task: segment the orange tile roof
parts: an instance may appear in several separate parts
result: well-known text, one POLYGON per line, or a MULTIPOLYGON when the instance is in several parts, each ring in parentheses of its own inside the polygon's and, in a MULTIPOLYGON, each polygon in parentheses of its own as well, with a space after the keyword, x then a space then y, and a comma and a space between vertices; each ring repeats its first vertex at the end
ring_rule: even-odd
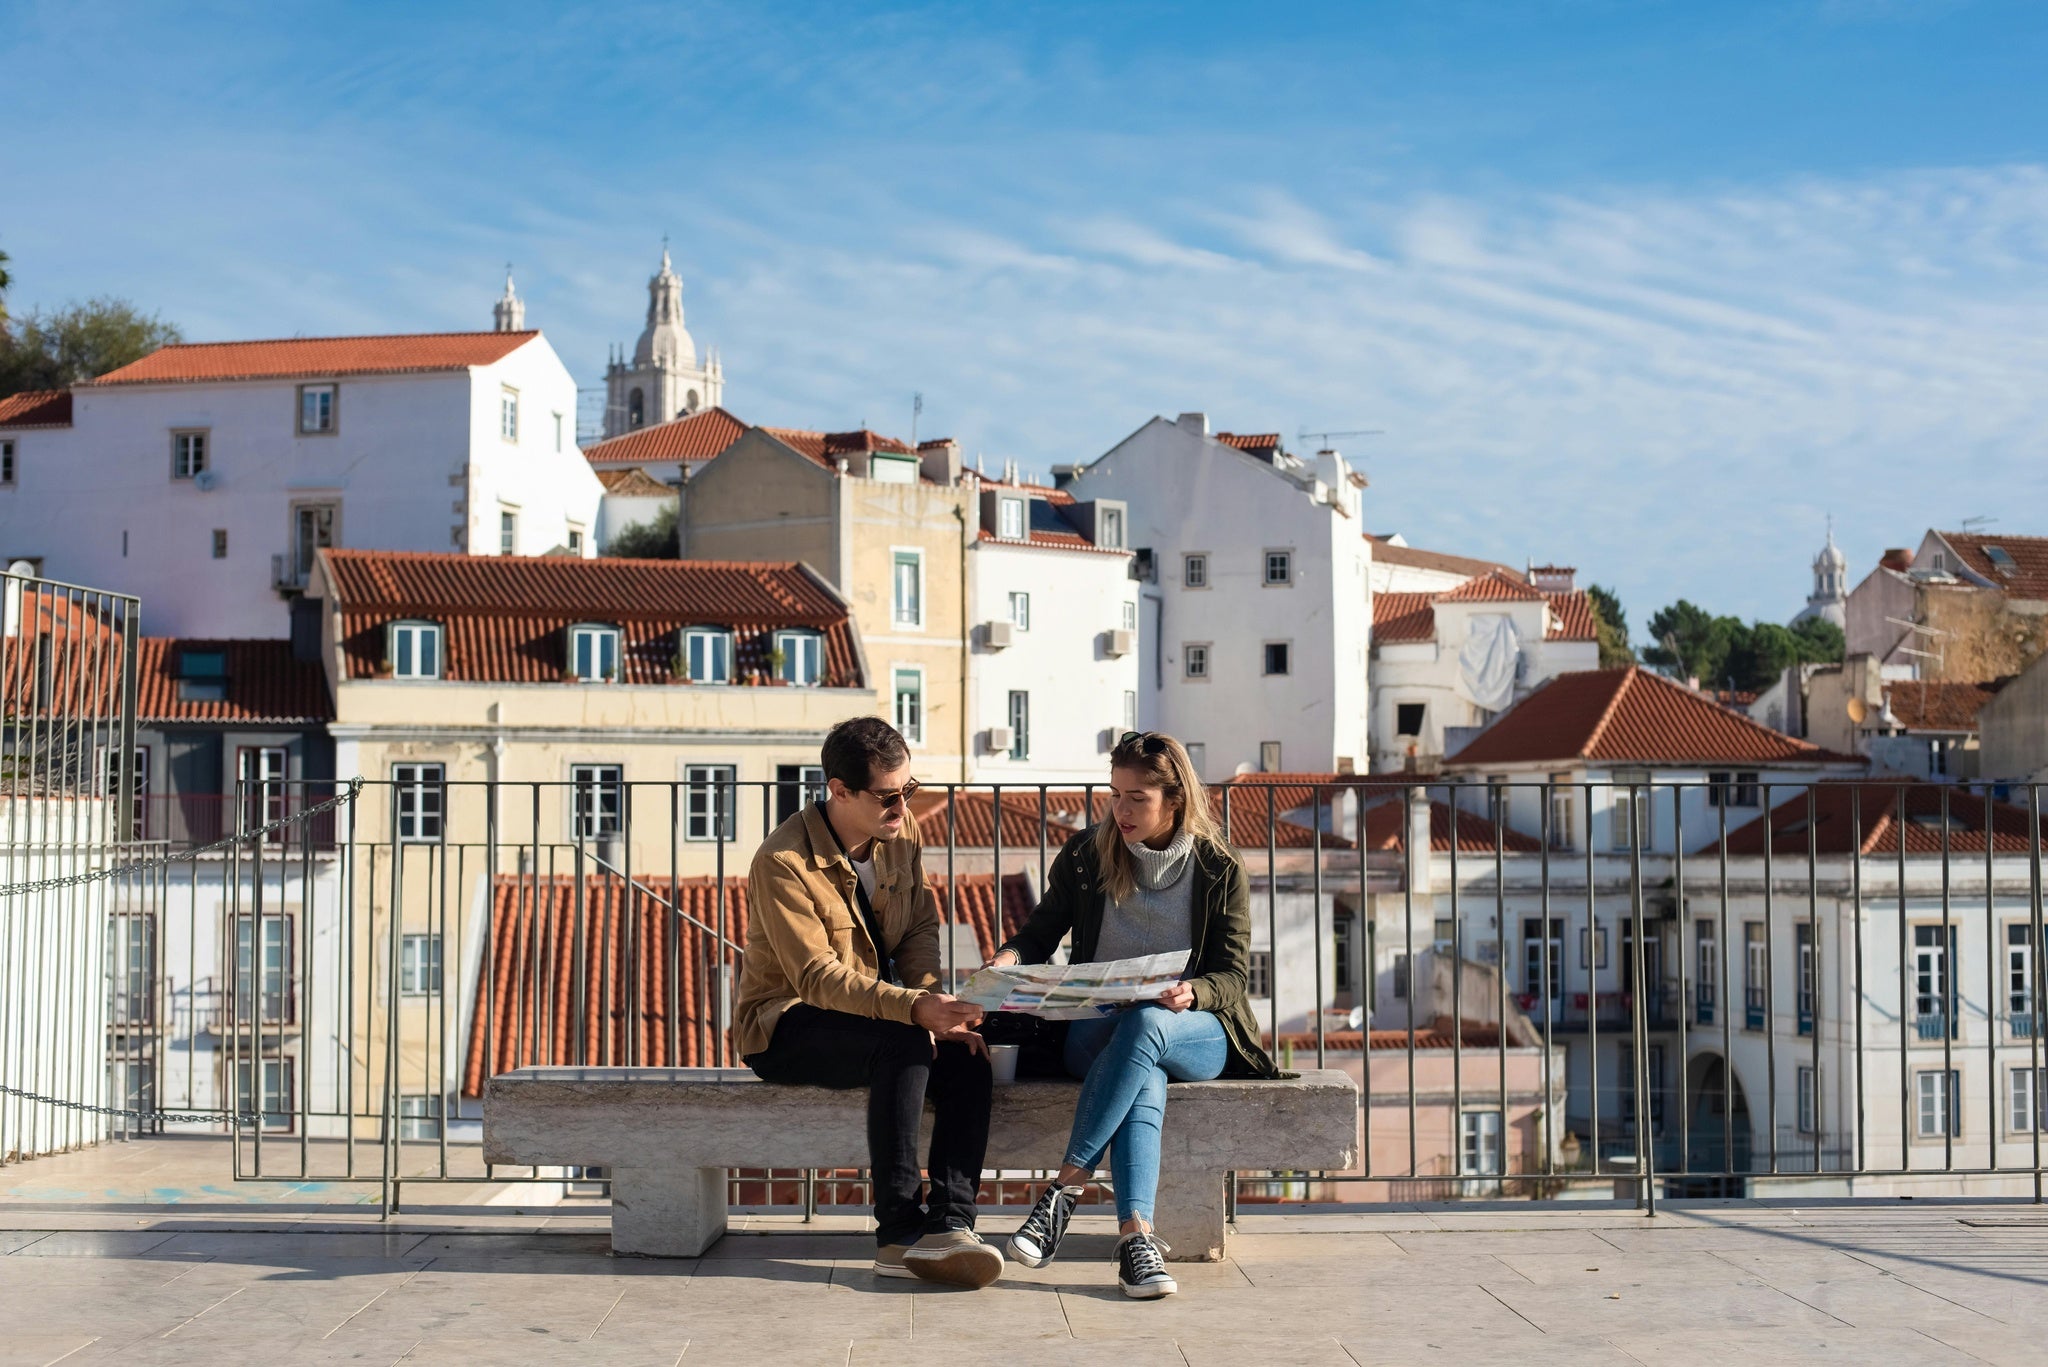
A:
MULTIPOLYGON (((1448 1028, 1424 1027, 1411 1031, 1402 1029, 1348 1030, 1326 1030, 1324 1037, 1326 1052, 1357 1053, 1368 1043, 1372 1051, 1407 1051, 1411 1042, 1416 1051, 1435 1050, 1450 1051, 1457 1036, 1448 1028)), ((1497 1048, 1499 1030, 1490 1024, 1468 1021, 1463 1024, 1461 1035, 1464 1048, 1497 1048)), ((1316 1038, 1313 1030, 1280 1032, 1279 1042, 1299 1052, 1315 1050, 1316 1038)), ((1271 1040, 1270 1032, 1262 1032, 1262 1038, 1271 1040)), ((1511 1044, 1510 1049, 1531 1047, 1511 1044)))
POLYGON ((704 461, 714 458, 738 441, 747 429, 746 423, 721 407, 713 407, 691 415, 633 431, 597 443, 584 449, 584 457, 593 465, 628 465, 674 461, 704 461))
POLYGON ((1810 764, 1845 760, 1807 742, 1780 734, 1737 714, 1675 682, 1636 666, 1623 669, 1586 671, 1557 676, 1520 701, 1446 762, 1448 767, 1584 760, 1607 763, 1781 763, 1810 764))
POLYGON ((1435 601, 1439 603, 1534 601, 1544 601, 1547 595, 1519 576, 1503 570, 1494 570, 1473 578, 1459 586, 1436 595, 1435 601))
POLYGON ((1375 643, 1429 642, 1435 639, 1434 594, 1418 592, 1382 592, 1373 595, 1373 636, 1375 643))
POLYGON ((71 425, 73 402, 70 390, 42 390, 22 392, 0 398, 0 428, 63 427, 71 425))
POLYGON ((2048 599, 2048 537, 1999 535, 1977 532, 1944 532, 1937 533, 1969 569, 2013 597, 2028 600, 2048 599), (2001 567, 1987 552, 1994 547, 2002 550, 2012 563, 2010 568, 2001 567))
POLYGON ((621 497, 674 497, 678 493, 674 488, 655 479, 638 466, 598 470, 596 474, 608 494, 621 497))
MULTIPOLYGON (((1525 834, 1496 824, 1473 812, 1456 812, 1456 847, 1459 853, 1491 854, 1498 838, 1500 849, 1506 853, 1537 853, 1542 849, 1539 841, 1525 834)), ((1379 803, 1366 813, 1366 848, 1370 851, 1400 850, 1406 838, 1405 818, 1406 804, 1399 800, 1379 803)), ((1452 809, 1444 803, 1430 800, 1429 810, 1432 852, 1444 853, 1452 849, 1452 809)))
POLYGON ((486 332, 294 339, 170 345, 88 383, 97 386, 147 383, 192 382, 448 371, 493 364, 541 334, 537 331, 509 332, 486 332))
POLYGON ((1385 535, 1366 533, 1365 538, 1372 543, 1371 552, 1375 561, 1393 565, 1473 576, 1497 572, 1513 577, 1520 577, 1512 568, 1495 562, 1426 550, 1417 547, 1393 545, 1385 535))
POLYGON ((1281 444, 1280 434, 1276 433, 1242 434, 1219 432, 1214 435, 1218 441, 1241 450, 1252 451, 1277 450, 1281 444))
POLYGON ((334 715, 323 670, 318 662, 295 660, 287 640, 211 640, 180 638, 142 638, 138 646, 138 720, 144 722, 309 724, 331 720, 334 715), (225 656, 225 697, 216 701, 180 697, 180 663, 185 653, 220 652, 225 656))
MULTIPOLYGON (((478 1096, 487 1077, 516 1067, 555 1064, 701 1066, 717 1059, 714 1028, 699 1010, 716 960, 736 967, 742 954, 730 948, 721 953, 713 930, 721 924, 718 880, 639 878, 636 891, 610 876, 590 876, 579 891, 575 877, 501 875, 494 881, 482 980, 473 1008, 462 1085, 463 1096, 478 1096), (581 1021, 574 1010, 577 973, 587 986, 581 1021)), ((928 877, 943 921, 971 926, 984 958, 1029 915, 1033 905, 1030 883, 1021 873, 1003 878, 1001 926, 997 927, 994 878, 984 874, 960 876, 956 900, 944 877, 928 877)), ((745 945, 748 926, 748 882, 743 876, 725 879, 723 924, 729 944, 745 945)))
POLYGON ((1547 594, 1552 611, 1551 620, 1546 632, 1546 639, 1573 641, 1598 641, 1598 624, 1589 594, 1584 591, 1547 594))
POLYGON ((824 432, 763 426, 760 430, 825 466, 834 467, 837 456, 876 452, 906 455, 917 454, 905 442, 864 429, 845 432, 824 432))
MULTIPOLYGON (((1434 641, 1436 634, 1434 603, 1441 601, 1493 601, 1484 595, 1498 591, 1506 601, 1514 586, 1505 584, 1497 589, 1482 589, 1461 599, 1456 596, 1487 580, 1476 580, 1440 595, 1423 592, 1384 592, 1373 595, 1373 634, 1376 645, 1434 641)), ((1589 597, 1585 592, 1553 593, 1531 590, 1528 595, 1513 593, 1514 601, 1546 600, 1550 606, 1545 635, 1549 641, 1597 641, 1597 624, 1589 597)))
MULTIPOLYGON (((2042 833, 2030 840, 2028 811, 2021 805, 1990 801, 1961 789, 1908 780, 1881 782, 1825 782, 1807 786, 1790 787, 1791 797, 1728 835, 1728 852, 1737 855, 1761 855, 1768 831, 1773 855, 1806 856, 1810 841, 1819 854, 1898 854, 1902 837, 1908 855, 1939 855, 1942 851, 1942 801, 1946 790, 1948 809, 1948 849, 1952 855, 1984 854, 1987 822, 1994 853, 2028 854, 2042 833)), ((1712 855, 1720 849, 1718 835, 1698 852, 1712 855)), ((1789 789, 1775 788, 1770 795, 1774 799, 1789 789)))
POLYGON ((349 678, 374 678, 385 655, 385 628, 396 619, 419 618, 444 624, 445 678, 512 683, 551 683, 563 678, 566 628, 580 622, 610 623, 621 628, 623 683, 670 683, 676 631, 689 625, 721 625, 737 633, 736 678, 766 680, 772 629, 790 627, 818 628, 825 640, 824 682, 831 687, 863 686, 848 607, 803 565, 792 562, 732 562, 470 556, 450 553, 378 552, 334 549, 321 552, 338 596, 349 678))
POLYGON ((1978 712, 2002 687, 2004 680, 1982 683, 1939 681, 1901 681, 1885 684, 1885 695, 1892 714, 1901 726, 1915 730, 1970 732, 1978 731, 1978 712))

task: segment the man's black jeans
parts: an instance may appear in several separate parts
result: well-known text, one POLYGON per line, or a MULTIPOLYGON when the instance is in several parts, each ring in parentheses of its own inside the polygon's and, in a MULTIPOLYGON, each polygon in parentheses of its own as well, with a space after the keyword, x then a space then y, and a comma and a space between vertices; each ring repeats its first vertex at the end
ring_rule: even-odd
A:
POLYGON ((845 1089, 869 1087, 867 1126, 879 1245, 910 1244, 926 1233, 975 1226, 977 1194, 987 1145, 992 1085, 989 1061, 958 1042, 934 1045, 929 1032, 912 1025, 821 1009, 801 1003, 789 1007, 778 1021, 768 1048, 743 1060, 766 1082, 845 1089), (923 1105, 929 1095, 936 1112, 928 1164, 932 1187, 928 1209, 924 1201, 917 1148, 923 1105))

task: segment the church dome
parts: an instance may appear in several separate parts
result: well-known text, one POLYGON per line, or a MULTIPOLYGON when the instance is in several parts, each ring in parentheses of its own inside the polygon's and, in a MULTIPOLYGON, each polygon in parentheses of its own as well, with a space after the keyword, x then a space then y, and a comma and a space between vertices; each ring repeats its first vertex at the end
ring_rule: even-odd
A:
POLYGON ((645 326, 634 348, 633 363, 636 368, 654 367, 664 369, 692 368, 697 363, 694 343, 684 325, 681 278, 673 272, 668 249, 664 244, 660 270, 649 282, 650 298, 645 326))

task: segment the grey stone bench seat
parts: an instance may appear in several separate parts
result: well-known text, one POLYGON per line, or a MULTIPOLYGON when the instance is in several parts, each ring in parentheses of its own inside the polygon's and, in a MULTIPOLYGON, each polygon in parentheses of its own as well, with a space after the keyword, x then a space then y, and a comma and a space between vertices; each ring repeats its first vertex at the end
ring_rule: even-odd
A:
MULTIPOLYGON (((532 1067, 497 1075, 487 1082, 484 1099, 484 1157, 493 1164, 602 1166, 610 1170, 614 1252, 691 1258, 703 1252, 727 1230, 727 1169, 866 1167, 866 1092, 767 1084, 746 1069, 532 1067)), ((1359 1125, 1358 1086, 1343 1072, 1318 1069, 1287 1080, 1220 1080, 1170 1085, 1163 1133, 1157 1223, 1177 1262, 1221 1259, 1226 1236, 1225 1180, 1231 1170, 1345 1170, 1357 1161, 1359 1125)), ((988 1169, 1046 1169, 1059 1164, 1071 1124, 1078 1085, 1069 1081, 1027 1080, 994 1089, 988 1169)))

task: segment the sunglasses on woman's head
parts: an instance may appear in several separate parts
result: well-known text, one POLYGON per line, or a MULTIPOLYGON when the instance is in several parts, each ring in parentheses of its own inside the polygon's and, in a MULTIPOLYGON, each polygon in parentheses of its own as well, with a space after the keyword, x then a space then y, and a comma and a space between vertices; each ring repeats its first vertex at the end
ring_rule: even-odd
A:
POLYGON ((1167 738, 1161 735, 1147 732, 1127 731, 1120 736, 1119 747, 1137 742, 1142 753, 1148 755, 1156 755, 1165 751, 1167 744, 1167 738))

